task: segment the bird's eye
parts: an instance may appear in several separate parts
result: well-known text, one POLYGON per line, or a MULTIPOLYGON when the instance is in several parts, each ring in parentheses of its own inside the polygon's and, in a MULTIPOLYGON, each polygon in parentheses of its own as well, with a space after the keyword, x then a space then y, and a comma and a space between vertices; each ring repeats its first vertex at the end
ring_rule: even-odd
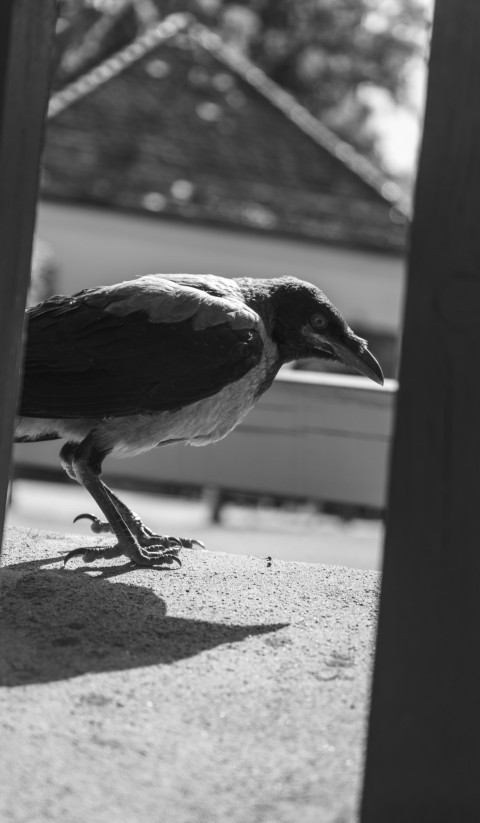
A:
POLYGON ((328 321, 324 314, 320 313, 312 315, 310 322, 313 329, 317 331, 323 331, 327 327, 328 321))

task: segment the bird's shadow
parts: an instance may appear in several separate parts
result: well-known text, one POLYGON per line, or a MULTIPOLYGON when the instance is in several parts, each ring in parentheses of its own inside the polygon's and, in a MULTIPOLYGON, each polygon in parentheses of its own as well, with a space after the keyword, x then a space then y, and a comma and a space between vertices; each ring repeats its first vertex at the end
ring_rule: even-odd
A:
MULTIPOLYGON (((242 625, 168 616, 164 601, 148 588, 118 581, 113 584, 107 577, 93 578, 77 571, 37 568, 61 557, 48 561, 28 562, 6 567, 1 572, 0 623, 0 686, 13 686, 54 681, 93 672, 103 672, 176 662, 220 645, 240 642, 249 637, 276 631, 288 624, 242 625)), ((114 567, 111 571, 118 574, 121 569, 114 567)))

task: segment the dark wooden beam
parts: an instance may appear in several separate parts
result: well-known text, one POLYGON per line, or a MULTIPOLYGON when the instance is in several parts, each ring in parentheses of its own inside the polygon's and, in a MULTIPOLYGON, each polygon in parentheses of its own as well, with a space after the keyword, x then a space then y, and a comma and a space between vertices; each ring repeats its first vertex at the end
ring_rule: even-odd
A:
POLYGON ((392 459, 384 569, 361 823, 471 823, 480 819, 480 308, 480 4, 466 0, 436 0, 425 123, 415 199, 396 428, 392 459))
POLYGON ((29 280, 43 125, 49 90, 50 54, 56 14, 56 0, 2 0, 0 7, 0 254, 1 264, 0 287, 0 382, 1 390, 0 417, 0 539, 3 532, 4 511, 8 485, 12 435, 20 372, 23 319, 29 280))

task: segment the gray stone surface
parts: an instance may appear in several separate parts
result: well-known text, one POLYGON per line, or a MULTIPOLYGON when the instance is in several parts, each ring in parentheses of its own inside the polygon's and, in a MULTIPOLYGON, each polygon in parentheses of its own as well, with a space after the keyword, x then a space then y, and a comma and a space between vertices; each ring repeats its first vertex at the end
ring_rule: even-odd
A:
POLYGON ((79 545, 92 545, 93 539, 13 529, 7 533, 1 576, 0 817, 3 823, 86 823, 261 823, 350 823, 355 820, 361 773, 379 573, 339 567, 280 561, 218 553, 186 551, 179 571, 121 570, 117 560, 88 567, 75 559, 67 570, 62 570, 61 553, 79 545))

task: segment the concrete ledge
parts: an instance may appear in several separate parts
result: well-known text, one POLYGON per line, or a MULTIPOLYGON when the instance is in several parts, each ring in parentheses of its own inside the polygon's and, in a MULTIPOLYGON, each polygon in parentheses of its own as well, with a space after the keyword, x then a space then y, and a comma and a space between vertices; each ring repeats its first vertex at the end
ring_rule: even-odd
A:
POLYGON ((183 568, 177 571, 123 571, 119 565, 88 567, 72 561, 72 569, 61 570, 62 553, 77 546, 106 541, 12 529, 6 535, 1 577, 0 818, 7 823, 114 823, 333 823, 355 821, 361 773, 379 574, 332 566, 277 561, 218 553, 185 551, 183 568))

